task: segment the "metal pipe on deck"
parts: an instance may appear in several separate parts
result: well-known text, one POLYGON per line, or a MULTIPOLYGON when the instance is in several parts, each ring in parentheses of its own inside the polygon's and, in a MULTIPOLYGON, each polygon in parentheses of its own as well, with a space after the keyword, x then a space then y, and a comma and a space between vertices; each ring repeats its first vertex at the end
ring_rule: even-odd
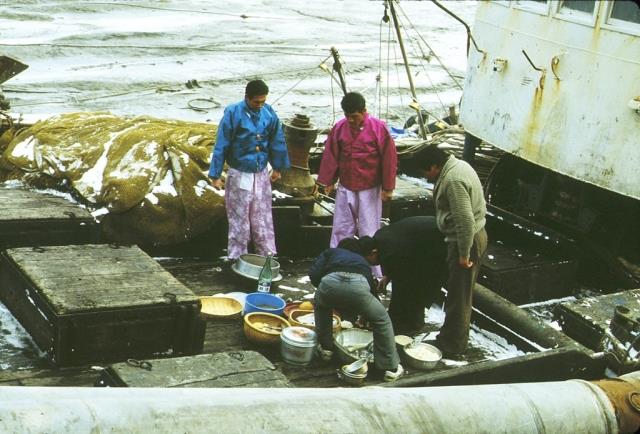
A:
POLYGON ((488 316, 538 344, 548 348, 570 347, 579 349, 587 354, 591 354, 591 351, 569 337, 540 320, 534 317, 530 314, 516 305, 480 284, 476 284, 474 289, 473 298, 473 306, 488 316))
POLYGON ((615 380, 605 380, 604 384, 573 380, 563 382, 397 389, 375 388, 353 389, 345 388, 323 389, 224 389, 170 388, 166 389, 122 388, 95 388, 0 387, 0 432, 12 433, 105 432, 203 433, 216 431, 227 432, 431 432, 446 433, 475 432, 564 433, 568 432, 603 433, 632 432, 640 426, 637 395, 640 388, 640 373, 636 372, 615 380), (623 412, 621 400, 630 403, 623 412))

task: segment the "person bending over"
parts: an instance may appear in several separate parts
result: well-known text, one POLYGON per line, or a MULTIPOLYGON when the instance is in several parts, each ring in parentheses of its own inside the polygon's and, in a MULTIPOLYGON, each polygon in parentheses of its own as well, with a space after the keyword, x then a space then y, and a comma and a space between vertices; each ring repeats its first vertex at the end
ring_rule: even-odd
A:
POLYGON ((384 381, 395 381, 403 375, 404 369, 400 363, 395 344, 394 333, 390 318, 381 302, 373 295, 374 283, 372 272, 369 264, 359 251, 356 239, 347 239, 340 242, 337 248, 330 248, 324 251, 316 258, 309 271, 311 283, 316 287, 314 306, 316 331, 318 335, 318 351, 321 357, 326 360, 331 359, 333 348, 332 323, 332 312, 334 308, 343 311, 348 311, 359 315, 372 326, 374 341, 373 349, 374 357, 374 376, 383 373, 384 381))

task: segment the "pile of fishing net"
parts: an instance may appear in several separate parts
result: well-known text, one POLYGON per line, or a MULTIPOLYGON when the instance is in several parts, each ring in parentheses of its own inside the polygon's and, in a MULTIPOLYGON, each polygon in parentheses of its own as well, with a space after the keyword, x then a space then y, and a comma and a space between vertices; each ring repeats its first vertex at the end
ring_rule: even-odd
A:
POLYGON ((72 193, 96 215, 102 214, 103 232, 107 239, 114 242, 154 245, 168 245, 188 241, 212 228, 224 215, 224 198, 211 187, 206 176, 216 130, 215 126, 209 124, 157 119, 149 117, 128 118, 100 112, 96 113, 74 113, 55 116, 17 133, 8 130, 0 139, 0 181, 17 180, 37 188, 49 188, 72 193))

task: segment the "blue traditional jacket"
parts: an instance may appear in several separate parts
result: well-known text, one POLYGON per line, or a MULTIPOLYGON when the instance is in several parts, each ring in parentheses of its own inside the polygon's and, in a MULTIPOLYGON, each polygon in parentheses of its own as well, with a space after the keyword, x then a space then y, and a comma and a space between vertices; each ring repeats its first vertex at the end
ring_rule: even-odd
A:
POLYGON ((222 119, 218 127, 217 138, 210 165, 209 176, 215 179, 220 178, 225 160, 230 167, 244 172, 255 173, 262 171, 269 162, 274 169, 279 171, 288 168, 290 164, 281 123, 277 115, 270 105, 265 104, 258 112, 250 109, 245 100, 243 101, 227 106, 222 119))

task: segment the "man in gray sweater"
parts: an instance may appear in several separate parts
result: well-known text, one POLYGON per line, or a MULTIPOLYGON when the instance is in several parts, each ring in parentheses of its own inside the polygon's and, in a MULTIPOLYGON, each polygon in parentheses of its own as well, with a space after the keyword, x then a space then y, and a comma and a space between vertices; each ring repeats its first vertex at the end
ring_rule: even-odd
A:
POLYGON ((475 171, 467 162, 460 160, 433 145, 422 152, 421 167, 425 170, 426 178, 435 185, 433 194, 438 228, 444 234, 447 247, 447 265, 449 274, 446 287, 448 293, 445 304, 445 320, 435 344, 443 351, 443 357, 460 358, 467 348, 471 314, 473 290, 487 246, 487 235, 485 230, 486 214, 486 204, 481 183, 475 171))

